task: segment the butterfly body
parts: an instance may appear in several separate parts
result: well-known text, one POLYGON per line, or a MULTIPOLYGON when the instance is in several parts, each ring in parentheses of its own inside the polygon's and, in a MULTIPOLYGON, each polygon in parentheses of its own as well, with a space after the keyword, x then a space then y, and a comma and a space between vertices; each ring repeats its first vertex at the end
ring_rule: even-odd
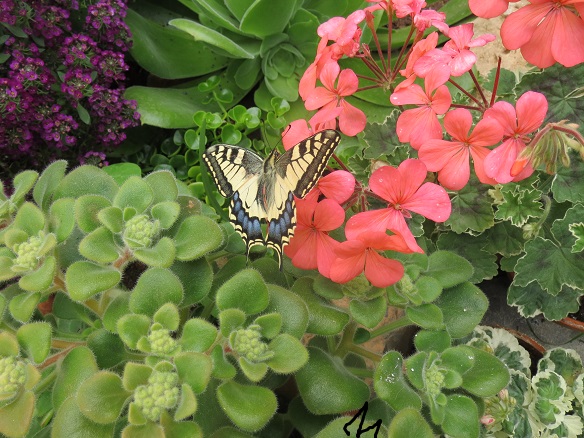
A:
POLYGON ((203 158, 213 177, 221 195, 230 199, 230 219, 236 230, 245 239, 248 254, 252 246, 262 244, 275 249, 281 268, 283 248, 293 235, 296 224, 294 197, 303 198, 317 182, 324 171, 328 160, 339 142, 340 136, 335 130, 326 130, 313 135, 282 154, 275 150, 264 160, 253 151, 239 147, 221 144, 212 146, 204 153, 203 158), (261 219, 267 221, 268 235, 264 238, 261 228, 261 219))

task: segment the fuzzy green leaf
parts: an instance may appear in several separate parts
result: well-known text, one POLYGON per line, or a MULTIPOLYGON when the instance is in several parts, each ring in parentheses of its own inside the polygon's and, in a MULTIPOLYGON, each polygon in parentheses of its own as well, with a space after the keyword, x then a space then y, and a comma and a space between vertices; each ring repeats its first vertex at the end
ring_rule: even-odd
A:
POLYGON ((372 328, 379 324, 387 312, 387 300, 383 297, 378 297, 372 300, 364 301, 352 300, 349 305, 349 309, 353 318, 359 323, 368 328, 372 328))
POLYGON ((468 351, 468 355, 474 356, 473 367, 463 374, 463 379, 462 388, 474 395, 481 397, 487 397, 495 395, 509 383, 510 376, 506 365, 495 356, 484 351, 470 346, 464 346, 468 351))
POLYGON ((0 408, 0 433, 9 438, 19 438, 25 436, 30 427, 35 407, 35 395, 30 391, 24 392, 9 404, 0 408))
POLYGON ((52 393, 52 402, 57 411, 67 398, 76 393, 81 383, 98 371, 97 363, 93 354, 89 348, 84 346, 79 346, 71 350, 65 357, 61 363, 59 369, 52 393))
POLYGON ((406 408, 399 411, 390 423, 387 438, 400 438, 409 436, 419 438, 432 438, 435 436, 430 426, 419 411, 418 409, 410 408, 406 408))
POLYGON ((37 235, 39 231, 43 230, 45 226, 45 217, 41 210, 35 205, 26 201, 19 209, 12 224, 12 228, 16 228, 25 232, 30 236, 37 235))
POLYGON ((268 312, 277 312, 282 318, 282 332, 287 333, 299 339, 304 335, 309 321, 309 316, 307 307, 303 300, 297 295, 282 287, 271 284, 268 284, 269 304, 265 311, 268 312))
POLYGON ((269 350, 275 352, 274 357, 266 362, 269 367, 278 373, 288 374, 293 373, 305 365, 308 360, 308 352, 304 346, 299 340, 292 336, 287 334, 280 334, 269 343, 269 350))
POLYGON ((241 357, 238 360, 241 371, 244 373, 246 378, 252 382, 258 382, 264 378, 267 373, 269 368, 267 364, 262 362, 256 363, 248 362, 245 358, 241 357))
POLYGON ((91 165, 85 165, 77 168, 72 171, 62 179, 55 190, 54 199, 67 198, 78 198, 84 195, 90 194, 99 195, 111 201, 113 199, 119 188, 114 179, 99 168, 91 165))
POLYGON ((113 206, 120 208, 122 210, 128 207, 134 208, 137 212, 139 214, 143 213, 152 202, 154 197, 149 185, 141 178, 137 176, 129 177, 120 188, 113 201, 113 206))
POLYGON ((254 324, 260 325, 261 329, 262 337, 268 339, 272 339, 281 332, 282 324, 282 316, 277 313, 267 313, 269 314, 264 314, 258 317, 254 320, 254 324))
POLYGON ((307 328, 307 332, 325 336, 335 335, 341 332, 350 319, 349 315, 335 307, 329 305, 313 293, 311 288, 312 280, 307 278, 300 278, 293 286, 292 290, 298 294, 306 304, 309 311, 309 323, 307 328))
POLYGON ((444 419, 442 423, 442 428, 444 432, 453 437, 470 438, 479 438, 479 424, 480 426, 477 404, 470 398, 462 395, 454 394, 447 397, 447 403, 445 409, 444 419))
POLYGON ((19 282, 19 286, 24 290, 32 292, 41 292, 47 290, 52 284, 57 271, 56 261, 55 257, 52 256, 46 257, 42 265, 36 270, 27 274, 20 278, 19 282))
POLYGON ((406 315, 410 321, 425 329, 435 330, 442 329, 444 326, 443 315, 439 307, 433 304, 430 303, 417 306, 408 306, 406 309, 406 315))
POLYGON ((98 329, 91 333, 87 338, 87 345, 95 355, 97 363, 100 369, 106 369, 114 367, 127 360, 127 357, 123 342, 118 335, 111 333, 104 329, 98 329))
POLYGON ((70 296, 73 300, 80 301, 84 301, 96 294, 112 288, 120 282, 121 278, 121 273, 115 269, 98 265, 90 262, 80 261, 72 264, 66 271, 65 280, 66 286, 70 296))
POLYGON ((179 377, 181 382, 188 384, 196 394, 204 392, 210 380, 213 368, 213 364, 211 358, 205 354, 193 352, 183 352, 175 356, 174 361, 179 377))
POLYGON ((177 421, 183 420, 188 417, 189 417, 195 413, 197 409, 197 401, 195 396, 190 386, 184 383, 181 387, 181 394, 179 402, 174 415, 174 419, 177 421))
POLYGON ((268 289, 262 277, 257 271, 250 269, 244 269, 223 284, 217 292, 216 301, 217 307, 221 310, 233 308, 239 309, 245 312, 246 314, 251 315, 261 312, 268 306, 269 300, 268 289))
POLYGON ((220 329, 221 333, 224 337, 229 337, 230 333, 239 328, 244 324, 246 318, 246 314, 242 310, 233 308, 234 309, 227 309, 220 312, 218 316, 220 329))
POLYGON ((129 306, 129 297, 126 291, 120 291, 116 291, 117 295, 108 304, 102 317, 103 326, 110 332, 117 333, 117 329, 116 325, 118 320, 123 316, 130 313, 129 306))
POLYGON ((79 244, 79 250, 80 254, 89 260, 98 263, 106 264, 114 262, 120 256, 112 232, 105 227, 102 226, 95 229, 84 237, 82 241, 79 244))
POLYGON ((188 217, 181 223, 175 236, 176 247, 177 251, 176 256, 178 260, 185 261, 196 259, 201 257, 222 245, 224 238, 221 228, 211 219, 205 216, 198 215, 188 217))
POLYGON ((33 198, 37 205, 41 207, 45 212, 48 209, 52 196, 60 182, 63 178, 65 174, 67 166, 67 161, 63 160, 59 160, 52 163, 43 171, 33 190, 33 198))
POLYGON ((9 307, 10 313, 14 319, 21 322, 25 322, 29 321, 37 306, 39 302, 41 297, 41 293, 24 293, 24 292, 15 296, 10 300, 9 307))
POLYGON ((174 242, 171 238, 164 236, 154 246, 147 248, 142 248, 134 250, 134 255, 136 259, 151 267, 155 267, 166 268, 170 267, 175 259, 175 246, 174 242))
POLYGON ((52 330, 51 326, 47 323, 41 322, 34 322, 21 326, 17 331, 17 338, 20 345, 24 351, 26 351, 28 357, 37 364, 42 363, 47 357, 50 351, 51 346, 52 330))
POLYGON ((325 414, 335 414, 360 408, 370 395, 368 386, 360 379, 351 374, 344 366, 339 358, 333 358, 323 351, 314 347, 309 347, 309 362, 296 373, 297 384, 304 403, 310 412, 320 415, 325 414))
POLYGON ((14 188, 11 198, 15 203, 23 199, 28 192, 32 189, 36 182, 39 175, 36 171, 30 170, 24 170, 16 175, 13 179, 12 184, 14 188))
POLYGON ((171 267, 171 271, 177 275, 184 286, 184 294, 183 305, 188 306, 197 303, 207 296, 211 289, 213 278, 213 271, 210 264, 205 258, 185 262, 175 261, 171 267))
POLYGON ((390 351, 384 355, 374 374, 374 387, 377 395, 391 407, 397 411, 402 409, 411 407, 420 410, 422 406, 421 400, 417 393, 409 386, 402 371, 403 361, 401 354, 396 351, 390 351))
POLYGON ((477 287, 468 282, 466 282, 445 290, 434 304, 438 306, 442 311, 444 320, 444 324, 449 334, 454 338, 462 337, 470 333, 483 317, 488 307, 488 300, 482 291, 477 287))
POLYGON ((174 223, 178 217, 180 212, 180 206, 177 202, 167 201, 165 202, 161 202, 153 206, 151 210, 151 214, 152 218, 159 220, 161 228, 166 229, 170 228, 174 223))
POLYGON ((157 171, 151 173, 144 177, 144 180, 150 187, 154 196, 152 204, 154 205, 161 202, 168 201, 176 201, 179 193, 177 185, 176 179, 172 173, 168 171, 157 171))
POLYGON ((439 281, 443 288, 448 288, 461 283, 469 279, 473 273, 473 267, 467 260, 449 251, 438 251, 431 254, 428 259, 429 263, 428 270, 426 274, 434 278, 439 281))
POLYGON ((134 391, 138 386, 147 384, 148 380, 152 373, 154 369, 149 366, 142 363, 127 362, 124 369, 123 376, 123 384, 124 388, 128 391, 134 391))
POLYGON ((183 288, 181 282, 173 273, 166 269, 160 268, 151 268, 143 272, 132 292, 130 300, 130 309, 135 313, 139 313, 151 316, 165 303, 173 303, 180 306, 183 296, 183 288))
POLYGON ((116 326, 117 332, 124 343, 131 349, 136 349, 139 339, 147 335, 151 324, 151 319, 144 315, 132 314, 128 314, 122 316, 117 322, 116 326))
POLYGON ((106 197, 95 194, 89 194, 79 197, 75 202, 75 215, 78 226, 83 232, 88 233, 100 227, 101 224, 98 218, 99 211, 110 206, 110 202, 106 197))
POLYGON ((93 438, 112 438, 114 431, 114 423, 108 425, 98 424, 90 420, 81 413, 73 395, 63 402, 56 415, 52 423, 52 432, 53 436, 73 438, 85 438, 89 436, 93 438))
POLYGON ((184 351, 205 352, 213 345, 217 336, 217 330, 214 325, 205 320, 197 318, 193 318, 188 320, 184 325, 180 340, 180 344, 184 351))
POLYGON ((50 205, 49 216, 49 231, 55 234, 58 242, 62 242, 70 236, 75 226, 75 216, 70 213, 74 210, 74 200, 70 198, 63 198, 56 201, 50 205))
POLYGON ((117 374, 107 371, 101 371, 86 379, 80 386, 76 395, 76 400, 80 410, 87 418, 99 424, 109 424, 115 422, 121 414, 124 405, 131 393, 125 390, 122 384, 122 380, 117 374))
POLYGON ((223 349, 221 345, 216 345, 212 351, 210 356, 212 360, 213 367, 212 368, 212 376, 217 379, 223 379, 221 380, 231 379, 236 376, 237 370, 225 357, 223 349))
POLYGON ((118 233, 122 232, 123 228, 123 213, 121 209, 117 207, 111 206, 110 207, 106 207, 100 210, 97 216, 98 220, 110 231, 113 233, 118 233))
POLYGON ((414 343, 418 351, 424 351, 428 352, 433 351, 441 352, 451 346, 451 338, 447 331, 420 330, 414 337, 414 343))
POLYGON ((157 310, 153 317, 153 321, 162 325, 166 329, 171 331, 175 331, 178 329, 180 321, 179 309, 171 303, 166 303, 161 307, 157 310))
POLYGON ((276 412, 277 404, 276 397, 273 392, 266 388, 257 386, 243 385, 233 381, 228 381, 219 386, 217 390, 217 398, 223 410, 234 424, 238 427, 246 431, 254 432, 263 428, 276 412))

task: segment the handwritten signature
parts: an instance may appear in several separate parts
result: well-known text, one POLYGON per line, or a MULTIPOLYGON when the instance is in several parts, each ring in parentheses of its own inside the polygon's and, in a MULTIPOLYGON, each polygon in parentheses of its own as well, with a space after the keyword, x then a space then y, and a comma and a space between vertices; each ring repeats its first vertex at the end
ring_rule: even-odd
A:
POLYGON ((359 425, 355 436, 358 438, 366 432, 375 428, 375 431, 373 437, 377 438, 380 428, 382 424, 382 420, 378 419, 373 425, 363 429, 363 426, 368 409, 368 402, 366 401, 362 407, 352 419, 344 425, 343 429, 347 436, 352 436, 348 428, 352 423, 360 417, 359 425))

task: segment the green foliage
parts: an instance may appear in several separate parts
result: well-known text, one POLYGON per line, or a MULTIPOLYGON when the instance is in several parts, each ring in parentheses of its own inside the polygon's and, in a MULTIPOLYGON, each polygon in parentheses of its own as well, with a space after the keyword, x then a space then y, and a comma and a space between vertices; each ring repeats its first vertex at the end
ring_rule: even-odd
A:
MULTIPOLYGON (((295 270, 280 271, 268 252, 257 253, 248 267, 244 256, 226 257, 234 247, 227 243, 232 230, 216 224, 217 216, 168 171, 158 170, 142 178, 129 169, 110 172, 86 165, 66 174, 64 162, 53 163, 40 175, 25 173, 15 181, 27 190, 14 198, 6 217, 0 256, 3 278, 10 281, 2 291, 3 326, 0 335, 0 432, 14 438, 42 429, 60 436, 111 436, 118 430, 125 436, 229 436, 267 433, 301 425, 293 414, 288 420, 278 409, 276 391, 293 373, 301 395, 294 409, 315 420, 310 429, 318 436, 333 436, 349 419, 328 423, 336 415, 360 409, 367 400, 373 406, 364 424, 375 425, 378 414, 385 421, 381 430, 400 430, 400 419, 427 404, 434 427, 455 432, 461 427, 458 412, 462 409, 476 410, 477 400, 494 395, 506 382, 506 373, 499 359, 474 347, 451 346, 454 340, 470 333, 486 311, 486 297, 468 281, 474 274, 467 260, 447 250, 404 257, 407 276, 393 288, 376 288, 359 278, 342 287, 316 275, 295 270), (380 356, 357 344, 404 325, 416 325, 425 329, 415 340, 420 352, 405 361, 396 351, 380 356), (381 324, 390 305, 402 307, 406 315, 390 324, 381 324), (423 378, 435 369, 446 381, 430 391, 423 378), (375 376, 376 399, 362 378, 375 376), (377 363, 374 370, 367 369, 361 355, 377 363), (434 401, 442 401, 441 388, 449 389, 446 406, 434 401), (20 418, 19 429, 5 418, 20 418), (332 301, 347 298, 344 307, 332 301), (455 395, 455 390, 464 391, 472 396, 455 395)), ((416 425, 422 431, 429 426, 428 417, 416 425)), ((478 429, 478 413, 471 418, 478 429)))

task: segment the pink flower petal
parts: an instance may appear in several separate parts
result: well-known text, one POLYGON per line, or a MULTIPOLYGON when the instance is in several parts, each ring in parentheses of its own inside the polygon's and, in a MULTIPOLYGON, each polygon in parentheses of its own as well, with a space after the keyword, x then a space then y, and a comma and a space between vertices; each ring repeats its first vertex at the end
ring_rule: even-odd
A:
POLYGON ((336 103, 337 99, 337 95, 323 87, 317 87, 309 93, 305 102, 305 106, 307 110, 315 110, 327 105, 332 102, 336 103))
POLYGON ((324 276, 330 279, 330 269, 337 256, 336 252, 340 243, 324 233, 319 233, 317 240, 317 266, 320 273, 324 276))
POLYGON ((481 147, 487 146, 491 146, 499 142, 503 136, 503 129, 497 121, 493 119, 482 119, 477 124, 468 139, 470 144, 481 147))
POLYGON ((499 183, 505 184, 513 180, 513 176, 510 173, 512 167, 519 153, 525 146, 525 144, 521 140, 510 138, 489 153, 484 161, 485 172, 487 176, 494 179, 499 183))
POLYGON ((443 169, 452 158, 452 157, 458 153, 463 146, 459 141, 451 141, 432 139, 423 143, 418 152, 418 157, 426 166, 428 171, 437 172, 443 169))
POLYGON ((362 242, 357 240, 351 240, 343 242, 338 245, 337 250, 338 257, 333 262, 330 268, 329 274, 331 280, 337 283, 346 283, 363 272, 365 261, 365 248, 362 242))
POLYGON ((561 16, 558 20, 562 23, 556 26, 552 41, 552 53, 555 59, 561 64, 566 67, 571 67, 577 64, 584 62, 584 30, 584 22, 581 17, 578 17, 566 8, 561 8, 559 12, 561 16))
POLYGON ((492 151, 484 147, 471 147, 470 152, 473 158, 475 172, 478 178, 482 183, 487 184, 496 185, 497 181, 487 175, 485 171, 484 164, 484 160, 490 153, 492 151))
POLYGON ((509 3, 508 0, 469 0, 469 7, 473 14, 479 17, 484 18, 493 18, 498 16, 504 13, 508 8, 509 3))
POLYGON ((390 99, 391 103, 395 105, 403 105, 412 104, 423 105, 429 103, 429 99, 422 87, 416 84, 412 84, 406 88, 401 88, 397 91, 391 94, 390 99))
POLYGON ((332 92, 335 88, 335 81, 339 75, 340 69, 339 65, 336 62, 332 63, 332 62, 324 65, 320 74, 319 78, 325 88, 332 92))
POLYGON ((413 197, 409 199, 405 206, 409 210, 424 216, 425 217, 436 222, 444 222, 450 217, 452 207, 450 199, 447 193, 443 188, 436 184, 430 183, 424 183, 419 189, 413 197))
POLYGON ((450 63, 450 71, 451 75, 456 77, 461 76, 465 73, 472 69, 473 66, 476 62, 477 58, 475 54, 469 50, 464 49, 460 51, 459 55, 452 59, 450 63))
POLYGON ((287 129, 282 133, 282 142, 285 150, 289 150, 300 142, 309 137, 312 133, 308 126, 306 120, 302 119, 293 121, 289 124, 287 129))
POLYGON ((517 101, 516 108, 518 123, 518 132, 522 134, 527 134, 536 130, 540 127, 544 120, 547 112, 548 106, 547 100, 543 94, 536 92, 530 91, 523 94, 517 101))
POLYGON ((330 231, 338 228, 343 224, 345 217, 345 211, 338 203, 330 199, 325 199, 317 204, 314 214, 314 224, 317 229, 321 231, 330 231))
POLYGON ((339 102, 343 110, 339 116, 339 128, 345 135, 354 136, 363 131, 366 125, 366 117, 364 112, 350 104, 343 99, 339 102))
POLYGON ((358 79, 356 75, 353 70, 349 69, 345 69, 340 72, 338 82, 337 89, 337 93, 341 96, 349 96, 353 94, 357 91, 358 87, 358 79))
POLYGON ((336 170, 325 176, 320 179, 317 185, 320 190, 327 198, 332 199, 338 203, 341 204, 348 200, 355 190, 355 178, 351 173, 343 170, 336 170))
POLYGON ((374 251, 370 250, 367 254, 365 262, 365 275, 372 285, 376 287, 383 288, 394 284, 402 278, 404 273, 404 267, 399 261, 383 257, 374 251))
POLYGON ((504 46, 510 50, 515 50, 526 44, 531 38, 537 27, 549 11, 549 4, 535 5, 533 1, 530 5, 523 7, 509 15, 502 24, 500 33, 504 46))
MULTIPOLYGON (((431 106, 433 110, 436 114, 443 114, 447 112, 451 105, 452 101, 451 95, 449 90, 447 86, 443 85, 438 87, 434 94, 432 98, 432 102, 431 106)), ((443 138, 441 136, 437 138, 443 138)))
POLYGON ((398 137, 401 142, 409 142, 413 148, 417 149, 428 140, 433 139, 438 139, 442 138, 442 127, 439 122, 435 113, 429 107, 422 107, 404 111, 398 118, 396 129, 398 137))
POLYGON ((461 141, 466 141, 468 137, 468 134, 472 125, 472 115, 468 109, 458 108, 448 112, 444 118, 444 126, 447 132, 455 139, 461 141))
POLYGON ((468 182, 470 175, 469 150, 466 146, 460 148, 456 153, 451 155, 450 159, 438 173, 438 180, 443 186, 451 190, 461 190, 468 182))
POLYGON ((483 119, 491 118, 497 121, 503 129, 504 136, 510 136, 514 135, 517 129, 517 118, 515 108, 509 103, 504 101, 500 101, 495 103, 492 107, 486 110, 483 116, 483 119))

